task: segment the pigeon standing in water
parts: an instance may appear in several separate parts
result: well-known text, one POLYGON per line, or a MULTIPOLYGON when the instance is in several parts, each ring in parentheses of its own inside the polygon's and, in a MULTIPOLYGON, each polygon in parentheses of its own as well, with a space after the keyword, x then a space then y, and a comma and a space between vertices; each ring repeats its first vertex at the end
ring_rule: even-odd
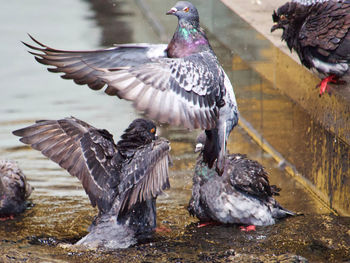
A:
POLYGON ((31 146, 58 164, 80 180, 93 206, 97 205, 99 212, 89 229, 89 234, 80 240, 77 244, 93 248, 97 247, 112 248, 125 248, 136 243, 138 239, 148 237, 156 227, 156 198, 164 189, 169 188, 168 171, 170 145, 168 141, 162 138, 156 139, 156 127, 152 121, 141 119, 134 120, 125 131, 119 142, 115 145, 112 134, 103 129, 98 129, 78 119, 72 117, 59 120, 53 120, 37 121, 34 125, 12 132, 21 137, 20 141, 31 146))
POLYGON ((28 204, 27 199, 32 192, 32 188, 27 181, 26 177, 16 163, 12 161, 6 160, 0 160, 0 220, 12 219, 14 215, 18 214, 22 212, 27 208, 28 204))
POLYGON ((241 229, 247 231, 255 229, 255 225, 261 226, 274 224, 276 220, 290 215, 294 215, 294 213, 284 209, 272 196, 277 195, 280 189, 273 185, 270 185, 267 174, 263 167, 258 162, 248 159, 245 155, 237 154, 227 154, 224 165, 224 172, 220 177, 214 169, 209 169, 203 162, 203 156, 202 147, 205 140, 205 134, 201 133, 197 139, 196 151, 201 151, 196 164, 193 180, 192 196, 188 208, 190 214, 197 217, 205 225, 209 222, 217 222, 227 224, 242 224, 251 226, 241 229))
POLYGON ((63 79, 72 79, 78 84, 87 84, 91 89, 98 90, 107 85, 105 92, 109 95, 115 96, 132 101, 135 108, 146 113, 150 118, 176 126, 181 125, 188 129, 199 128, 206 130, 207 136, 203 158, 210 168, 216 163, 217 170, 222 172, 226 147, 226 141, 231 131, 238 121, 238 111, 235 96, 229 79, 220 65, 199 22, 199 15, 197 9, 190 2, 180 1, 166 14, 178 17, 178 26, 169 44, 126 44, 103 50, 87 51, 69 51, 53 49, 39 42, 32 37, 30 38, 40 46, 38 47, 24 43, 28 47, 38 52, 31 52, 39 63, 56 67, 47 69, 51 72, 64 72, 63 79))
POLYGON ((273 21, 275 24, 271 29, 271 33, 277 29, 283 29, 282 40, 286 41, 287 45, 290 50, 294 49, 297 53, 303 65, 312 70, 316 70, 323 79, 319 85, 321 96, 326 90, 329 92, 328 82, 341 83, 340 79, 348 72, 350 60, 350 0, 295 0, 285 4, 277 9, 273 14, 273 21))

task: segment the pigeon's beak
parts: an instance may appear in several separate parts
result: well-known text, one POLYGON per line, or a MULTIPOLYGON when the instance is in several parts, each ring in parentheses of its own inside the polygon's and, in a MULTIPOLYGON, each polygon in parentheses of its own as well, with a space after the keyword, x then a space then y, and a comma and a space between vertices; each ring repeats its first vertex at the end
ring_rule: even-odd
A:
POLYGON ((167 15, 174 15, 178 10, 174 7, 170 9, 166 14, 167 15))
POLYGON ((272 15, 272 19, 274 23, 274 24, 271 28, 271 33, 275 31, 277 29, 281 28, 281 27, 279 24, 280 18, 277 14, 275 10, 272 15))
POLYGON ((275 31, 277 29, 281 28, 279 24, 277 23, 275 24, 271 27, 271 33, 275 31))
POLYGON ((195 151, 196 153, 201 151, 203 148, 203 144, 201 143, 197 143, 195 149, 195 151))

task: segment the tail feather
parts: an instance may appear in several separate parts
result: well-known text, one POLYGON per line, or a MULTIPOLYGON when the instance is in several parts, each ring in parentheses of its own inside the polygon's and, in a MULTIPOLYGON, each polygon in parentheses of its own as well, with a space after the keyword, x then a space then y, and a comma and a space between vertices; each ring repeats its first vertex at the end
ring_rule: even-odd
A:
POLYGON ((215 128, 211 130, 205 130, 206 135, 206 139, 204 148, 203 153, 203 161, 207 164, 209 168, 212 168, 214 164, 215 160, 217 160, 220 152, 220 146, 219 141, 218 130, 215 128))
POLYGON ((276 206, 274 206, 272 210, 272 214, 273 218, 274 218, 278 219, 287 217, 292 216, 296 216, 297 214, 291 211, 286 209, 281 206, 276 202, 277 203, 276 206))

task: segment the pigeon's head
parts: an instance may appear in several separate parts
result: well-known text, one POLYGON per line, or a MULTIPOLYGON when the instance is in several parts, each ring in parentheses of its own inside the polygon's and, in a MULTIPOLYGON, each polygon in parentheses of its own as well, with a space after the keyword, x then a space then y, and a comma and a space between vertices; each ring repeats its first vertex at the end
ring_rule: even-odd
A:
POLYGON ((124 155, 135 150, 139 147, 148 144, 157 139, 156 130, 156 126, 151 120, 141 119, 135 119, 124 132, 122 136, 120 141, 118 141, 117 147, 119 152, 124 155))
POLYGON ((288 41, 288 39, 296 37, 307 15, 308 6, 295 2, 288 2, 277 9, 277 11, 274 11, 272 17, 274 24, 271 29, 271 32, 273 32, 277 29, 283 29, 282 39, 288 41))
POLYGON ((291 3, 287 3, 277 9, 277 11, 274 11, 272 17, 274 24, 271 29, 271 32, 273 32, 277 29, 289 30, 288 29, 288 28, 294 15, 294 7, 295 5, 292 6, 291 3))
POLYGON ((177 16, 179 20, 187 21, 192 23, 199 24, 199 16, 198 12, 196 8, 192 3, 185 1, 180 1, 176 3, 175 6, 170 9, 166 14, 169 15, 173 15, 177 16))
POLYGON ((130 136, 134 136, 138 138, 138 140, 143 141, 146 143, 148 143, 152 141, 157 139, 156 131, 156 127, 153 121, 140 118, 134 120, 125 131, 125 134, 127 134, 130 136))

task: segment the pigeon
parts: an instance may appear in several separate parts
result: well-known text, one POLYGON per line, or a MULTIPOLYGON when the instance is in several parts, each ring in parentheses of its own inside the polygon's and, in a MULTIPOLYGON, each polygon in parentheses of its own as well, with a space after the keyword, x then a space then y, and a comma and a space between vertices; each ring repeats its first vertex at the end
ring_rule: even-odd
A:
POLYGON ((328 82, 340 84, 344 82, 341 78, 349 71, 350 55, 350 0, 293 0, 280 7, 274 12, 272 16, 274 24, 271 29, 271 33, 277 29, 283 29, 282 40, 286 41, 287 45, 290 50, 294 49, 297 53, 303 65, 319 74, 323 79, 319 85, 320 89, 320 97, 325 91, 330 92, 328 82))
POLYGON ((54 49, 43 44, 30 36, 37 45, 24 44, 31 49, 30 53, 34 55, 36 60, 44 65, 55 66, 47 69, 51 72, 63 72, 62 79, 72 79, 78 84, 87 84, 91 89, 99 90, 106 86, 105 92, 109 95, 132 101, 135 108, 145 113, 150 118, 160 122, 192 129, 200 128, 206 131, 208 140, 205 145, 204 160, 211 168, 215 162, 218 171, 222 170, 226 148, 226 142, 230 133, 238 121, 238 109, 232 85, 228 77, 219 63, 199 22, 199 15, 195 6, 189 2, 180 1, 165 14, 177 16, 178 20, 177 28, 169 44, 124 44, 103 50, 85 51, 69 51, 54 49))
POLYGON ((273 185, 270 186, 268 176, 262 165, 256 161, 248 159, 246 155, 238 154, 227 154, 225 161, 223 174, 220 177, 214 169, 210 169, 203 162, 203 146, 205 139, 205 134, 201 133, 197 138, 196 151, 201 151, 196 163, 193 181, 192 195, 188 207, 190 215, 195 216, 202 222, 201 226, 214 222, 226 224, 233 224, 250 225, 250 227, 242 227, 243 231, 254 230, 256 226, 263 226, 275 224, 276 220, 287 216, 294 215, 294 213, 283 208, 272 196, 279 194, 280 189, 273 185))
POLYGON ((16 163, 12 161, 8 160, 0 160, 0 220, 5 221, 3 220, 12 219, 16 215, 23 212, 27 208, 29 203, 27 200, 31 194, 33 190, 31 186, 27 181, 26 177, 16 163))
POLYGON ((171 161, 169 153, 171 144, 164 138, 156 138, 156 127, 152 121, 143 119, 135 119, 124 132, 117 144, 114 143, 113 137, 106 129, 98 129, 74 117, 57 120, 41 120, 30 126, 14 131, 13 134, 21 137, 20 141, 39 151, 66 170, 81 181, 82 185, 90 200, 92 206, 97 206, 99 213, 89 228, 89 234, 75 244, 93 248, 124 248, 136 244, 138 240, 150 237, 156 226, 156 198, 164 190, 170 187, 168 176, 168 166, 171 161))

